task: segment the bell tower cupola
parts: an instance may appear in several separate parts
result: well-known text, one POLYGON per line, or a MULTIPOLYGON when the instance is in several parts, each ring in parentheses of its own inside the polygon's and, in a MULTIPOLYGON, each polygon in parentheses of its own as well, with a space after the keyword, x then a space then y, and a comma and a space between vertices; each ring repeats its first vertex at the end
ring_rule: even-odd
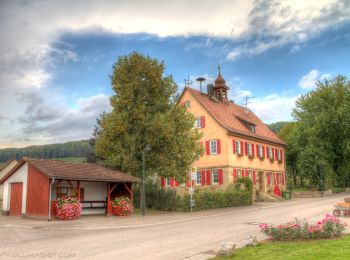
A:
POLYGON ((214 83, 213 92, 214 95, 219 101, 224 102, 228 102, 228 93, 229 87, 227 86, 225 81, 221 74, 221 68, 219 64, 218 69, 218 75, 214 83))

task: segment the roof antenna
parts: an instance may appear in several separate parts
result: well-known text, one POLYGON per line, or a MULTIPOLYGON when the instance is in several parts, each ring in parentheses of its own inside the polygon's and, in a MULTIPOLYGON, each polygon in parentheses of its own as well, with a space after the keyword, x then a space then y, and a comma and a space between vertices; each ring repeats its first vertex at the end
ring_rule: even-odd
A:
POLYGON ((245 103, 243 104, 247 109, 249 103, 250 104, 254 102, 248 102, 248 100, 254 98, 254 96, 246 96, 245 99, 245 103))
POLYGON ((184 79, 185 84, 185 88, 187 86, 188 88, 191 84, 192 86, 193 81, 189 79, 191 78, 188 76, 187 79, 184 79))
POLYGON ((221 75, 221 67, 219 63, 218 66, 218 74, 221 75))
POLYGON ((198 81, 200 84, 200 92, 202 92, 202 81, 203 83, 206 79, 203 77, 199 77, 195 80, 198 81))

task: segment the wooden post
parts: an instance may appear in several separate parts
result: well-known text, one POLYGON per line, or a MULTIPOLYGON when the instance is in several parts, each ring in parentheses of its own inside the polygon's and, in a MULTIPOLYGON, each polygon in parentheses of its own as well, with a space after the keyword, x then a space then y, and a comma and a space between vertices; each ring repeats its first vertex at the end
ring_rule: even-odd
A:
POLYGON ((133 205, 133 183, 130 183, 131 195, 131 201, 133 205))
POLYGON ((110 216, 111 214, 111 205, 110 192, 111 194, 110 189, 110 183, 107 183, 107 206, 106 204, 107 212, 107 216, 110 216))
POLYGON ((78 180, 77 183, 77 195, 79 202, 81 198, 80 187, 80 180, 78 180))

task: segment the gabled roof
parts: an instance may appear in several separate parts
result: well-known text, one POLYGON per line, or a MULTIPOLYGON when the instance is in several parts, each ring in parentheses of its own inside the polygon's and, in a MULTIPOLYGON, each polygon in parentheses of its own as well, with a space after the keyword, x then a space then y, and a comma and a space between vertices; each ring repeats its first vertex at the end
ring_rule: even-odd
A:
POLYGON ((16 159, 14 158, 8 161, 0 167, 0 172, 4 169, 14 161, 16 161, 16 159))
POLYGON ((101 166, 97 164, 87 163, 77 163, 54 160, 44 159, 35 159, 23 157, 13 169, 0 180, 0 185, 22 166, 26 162, 30 165, 49 177, 52 178, 68 180, 94 181, 99 182, 139 182, 139 179, 133 176, 127 174, 120 171, 114 170, 101 166))
POLYGON ((223 127, 230 133, 233 134, 243 135, 244 136, 278 144, 283 145, 287 144, 279 138, 275 133, 258 118, 252 111, 245 107, 240 106, 231 102, 221 102, 216 100, 212 97, 206 94, 188 87, 186 87, 184 91, 189 91, 192 95, 213 118, 223 127), (243 121, 252 124, 256 126, 256 132, 253 132, 247 128, 243 121))

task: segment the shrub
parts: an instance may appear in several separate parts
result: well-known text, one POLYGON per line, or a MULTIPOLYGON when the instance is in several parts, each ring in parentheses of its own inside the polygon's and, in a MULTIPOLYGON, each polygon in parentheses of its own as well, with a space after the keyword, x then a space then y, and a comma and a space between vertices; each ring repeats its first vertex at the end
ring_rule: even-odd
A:
POLYGON ((260 224, 261 231, 266 235, 272 240, 280 241, 295 240, 321 239, 339 237, 345 229, 346 225, 333 215, 327 214, 324 218, 316 223, 310 223, 306 221, 300 221, 297 219, 293 222, 287 223, 276 227, 271 225, 265 224, 260 224))
POLYGON ((332 192, 335 193, 345 192, 346 190, 346 188, 344 187, 332 187, 332 192))
POLYGON ((250 192, 254 191, 253 190, 253 187, 251 179, 247 177, 241 177, 243 178, 238 178, 238 179, 234 187, 239 190, 246 190, 250 192))
POLYGON ((55 217, 60 220, 73 220, 79 217, 80 217, 82 209, 81 205, 78 199, 74 197, 61 197, 57 199, 55 206, 55 217))
MULTIPOLYGON (((249 205, 252 203, 252 192, 245 189, 238 189, 233 186, 229 186, 226 190, 222 191, 202 190, 196 190, 193 199, 196 205, 192 210, 201 210, 219 208, 249 205)), ((156 184, 146 184, 146 204, 148 208, 167 211, 190 211, 190 195, 186 194, 180 197, 177 193, 175 189, 163 188, 156 184)), ((135 193, 134 194, 135 201, 134 202, 135 207, 139 205, 139 189, 134 189, 135 193)))
POLYGON ((129 215, 133 213, 133 206, 129 198, 127 197, 116 197, 112 202, 112 213, 116 216, 125 216, 129 215))

